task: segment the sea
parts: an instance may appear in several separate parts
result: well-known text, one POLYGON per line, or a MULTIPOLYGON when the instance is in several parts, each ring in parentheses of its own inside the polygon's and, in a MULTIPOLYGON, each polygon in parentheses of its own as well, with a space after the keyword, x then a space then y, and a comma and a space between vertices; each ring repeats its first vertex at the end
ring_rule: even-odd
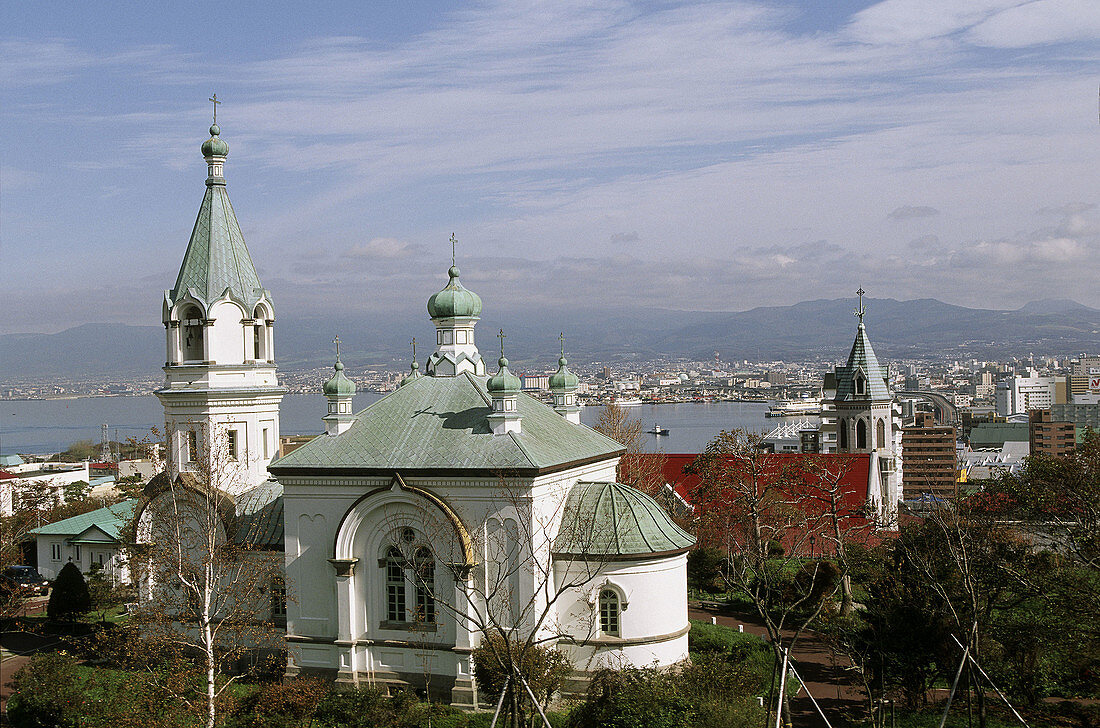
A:
MULTIPOLYGON (((0 400, 0 454, 27 453, 47 455, 63 451, 74 442, 82 440, 101 441, 101 425, 108 424, 110 440, 146 439, 154 426, 163 429, 163 409, 155 395, 57 399, 0 400)), ((629 416, 640 420, 645 431, 659 425, 668 435, 645 435, 645 443, 649 450, 670 453, 697 453, 720 431, 740 428, 756 432, 768 432, 784 420, 766 418, 766 403, 710 402, 627 406, 629 416)), ((281 408, 281 435, 315 434, 323 431, 322 417, 326 402, 321 395, 289 394, 283 397, 281 408)), ((589 406, 582 409, 582 422, 591 426, 598 421, 603 407, 589 406)), ((384 396, 376 393, 360 393, 354 399, 355 412, 384 396)))

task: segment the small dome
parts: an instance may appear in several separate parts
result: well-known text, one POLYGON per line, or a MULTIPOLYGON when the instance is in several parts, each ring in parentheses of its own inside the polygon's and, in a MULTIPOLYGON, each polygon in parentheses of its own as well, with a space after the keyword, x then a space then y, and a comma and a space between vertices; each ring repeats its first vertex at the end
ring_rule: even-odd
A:
POLYGON ((522 384, 519 378, 510 372, 508 368, 508 360, 502 356, 498 361, 499 367, 498 372, 491 377, 487 383, 487 390, 492 394, 518 394, 521 389, 522 384))
POLYGON ((558 360, 559 366, 558 370, 549 377, 549 388, 552 390, 569 390, 576 389, 579 384, 579 378, 567 368, 567 359, 563 356, 558 360))
POLYGON ((224 157, 228 155, 228 144, 219 138, 220 128, 217 124, 213 124, 210 128, 211 137, 202 144, 201 150, 204 157, 219 156, 224 157))
POLYGON ((655 555, 670 555, 687 551, 695 542, 695 538, 676 525, 661 506, 651 497, 629 486, 612 482, 578 482, 570 491, 565 504, 561 528, 555 540, 553 550, 555 555, 590 556, 608 558, 645 558, 655 555))
POLYGON ((410 373, 404 377, 398 386, 403 386, 413 380, 421 376, 418 370, 420 365, 415 361, 412 361, 410 368, 410 373))
POLYGON ((325 382, 323 386, 323 393, 327 396, 353 396, 356 392, 356 385, 343 374, 344 366, 339 360, 334 365, 335 375, 325 382))
POLYGON ((431 296, 427 304, 428 312, 432 319, 461 317, 466 318, 479 318, 482 308, 481 298, 475 293, 464 288, 459 280, 460 271, 457 266, 452 265, 448 272, 450 280, 444 289, 431 296))

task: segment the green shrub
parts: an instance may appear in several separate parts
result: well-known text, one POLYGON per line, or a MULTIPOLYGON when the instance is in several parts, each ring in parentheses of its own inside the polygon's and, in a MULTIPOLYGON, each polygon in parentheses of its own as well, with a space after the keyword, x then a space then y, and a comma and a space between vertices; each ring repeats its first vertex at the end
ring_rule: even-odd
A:
POLYGON ((78 674, 76 659, 63 653, 36 656, 13 676, 11 682, 12 692, 8 702, 7 713, 10 724, 18 728, 78 728, 84 711, 84 688, 78 674))
POLYGON ((300 678, 287 683, 267 683, 237 700, 232 715, 225 721, 225 728, 291 728, 295 726, 308 726, 314 717, 320 703, 331 691, 328 685, 318 680, 306 678, 300 678))
POLYGON ((674 675, 652 668, 627 668, 619 670, 603 669, 593 675, 585 701, 572 711, 569 723, 570 728, 635 728, 642 726, 649 728, 682 728, 691 725, 695 712, 691 700, 682 692, 674 675))

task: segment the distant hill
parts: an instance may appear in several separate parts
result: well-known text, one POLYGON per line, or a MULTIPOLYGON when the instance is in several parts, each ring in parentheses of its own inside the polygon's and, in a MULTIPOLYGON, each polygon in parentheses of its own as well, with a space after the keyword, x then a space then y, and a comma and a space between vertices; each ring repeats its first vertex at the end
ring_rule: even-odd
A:
MULTIPOLYGON (((502 327, 507 333, 507 354, 519 367, 548 368, 557 358, 559 331, 566 331, 567 354, 575 361, 625 362, 672 355, 708 361, 717 350, 724 360, 844 358, 855 332, 852 299, 806 301, 790 306, 758 308, 741 312, 691 312, 656 309, 490 310, 478 327, 479 347, 493 369, 498 346, 493 334, 502 327)), ((877 352, 885 358, 1001 358, 1034 354, 1065 355, 1100 351, 1100 311, 1068 300, 1035 301, 1013 312, 967 308, 929 299, 905 301, 878 299, 867 301, 866 325, 877 352)), ((87 324, 55 334, 13 334, 0 336, 0 379, 91 374, 147 374, 157 372, 163 363, 163 327, 87 324)), ((276 350, 281 369, 292 370, 327 364, 332 360, 332 337, 339 333, 348 366, 403 366, 411 356, 410 337, 417 336, 421 361, 434 343, 433 329, 425 314, 418 311, 402 317, 341 315, 312 318, 278 318, 276 350)))

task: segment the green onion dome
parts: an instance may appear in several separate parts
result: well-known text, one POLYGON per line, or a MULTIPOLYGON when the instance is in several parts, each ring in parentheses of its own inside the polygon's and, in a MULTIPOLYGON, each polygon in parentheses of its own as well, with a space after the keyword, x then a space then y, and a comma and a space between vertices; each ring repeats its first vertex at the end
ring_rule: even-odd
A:
POLYGON ((217 124, 213 124, 210 128, 211 137, 203 143, 201 149, 204 157, 220 156, 224 157, 228 155, 228 144, 219 138, 220 128, 217 124))
POLYGON ((325 382, 323 386, 323 393, 327 396, 350 396, 356 393, 356 385, 351 380, 347 378, 343 372, 344 366, 342 362, 338 360, 334 365, 335 375, 325 382))
POLYGON ((549 388, 552 390, 569 390, 577 388, 579 384, 579 378, 567 368, 567 359, 563 356, 558 360, 559 366, 558 370, 549 377, 549 388))
POLYGON ((482 308, 481 298, 473 292, 463 287, 459 280, 460 271, 457 266, 452 265, 448 272, 450 278, 446 287, 429 298, 427 305, 428 312, 432 319, 443 318, 479 318, 482 308))
POLYGON ((651 497, 627 485, 611 482, 578 482, 570 491, 565 501, 561 526, 553 546, 555 556, 591 556, 614 560, 679 554, 689 550, 695 542, 694 537, 676 525, 662 507, 651 497))
POLYGON ((499 367, 498 372, 491 377, 487 383, 487 390, 492 394, 518 394, 521 389, 521 383, 520 379, 509 371, 508 366, 508 360, 503 356, 498 360, 499 367))
POLYGON ((400 382, 399 386, 403 386, 413 380, 420 376, 418 362, 412 361, 410 369, 410 373, 400 382))

